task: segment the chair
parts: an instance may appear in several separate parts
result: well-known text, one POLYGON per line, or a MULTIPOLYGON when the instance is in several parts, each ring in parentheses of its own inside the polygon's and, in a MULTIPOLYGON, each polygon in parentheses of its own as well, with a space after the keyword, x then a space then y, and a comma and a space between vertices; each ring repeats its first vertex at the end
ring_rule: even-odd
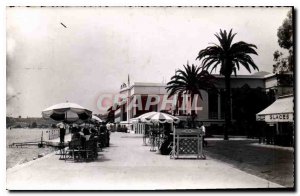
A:
POLYGON ((149 131, 147 130, 145 130, 143 134, 143 145, 147 146, 147 138, 149 138, 149 131))
POLYGON ((94 160, 96 159, 98 155, 97 146, 97 140, 93 139, 86 141, 85 145, 85 149, 83 151, 85 154, 85 159, 87 160, 91 159, 94 160))
POLYGON ((102 151, 102 148, 104 148, 104 135, 103 134, 99 134, 97 137, 97 144, 99 151, 102 151))
POLYGON ((93 140, 95 140, 97 148, 97 151, 100 152, 102 151, 102 148, 100 144, 100 140, 99 137, 101 136, 97 135, 95 136, 94 136, 93 140))
POLYGON ((63 142, 58 144, 59 154, 57 155, 60 155, 59 161, 60 160, 64 159, 65 160, 67 155, 65 149, 65 143, 63 142))
POLYGON ((65 160, 69 158, 73 159, 74 161, 78 161, 82 159, 82 150, 81 141, 79 140, 73 140, 69 142, 69 147, 66 151, 66 155, 65 160))

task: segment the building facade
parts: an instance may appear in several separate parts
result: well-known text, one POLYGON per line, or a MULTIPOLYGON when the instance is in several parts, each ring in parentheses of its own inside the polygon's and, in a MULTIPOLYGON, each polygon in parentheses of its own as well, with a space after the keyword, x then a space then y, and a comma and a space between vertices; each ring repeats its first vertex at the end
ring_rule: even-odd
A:
MULTIPOLYGON (((134 133, 142 133, 145 128, 144 123, 132 123, 132 119, 150 111, 162 111, 167 112, 178 117, 183 121, 190 120, 192 111, 191 107, 185 106, 178 110, 180 106, 180 98, 178 98, 177 105, 172 103, 171 98, 167 100, 167 104, 164 103, 168 94, 166 88, 166 83, 148 83, 136 82, 131 85, 127 84, 122 85, 119 93, 123 95, 123 99, 118 110, 115 111, 115 122, 125 126, 134 133), (155 97, 159 96, 160 100, 159 102, 146 107, 147 102, 155 103, 155 97), (139 102, 142 107, 139 107, 135 104, 139 102)), ((216 78, 216 83, 219 93, 216 93, 201 91, 202 98, 193 101, 197 104, 193 105, 198 108, 195 112, 196 116, 194 121, 202 121, 206 126, 215 125, 220 126, 224 124, 224 103, 225 81, 224 77, 220 75, 214 75, 216 78)), ((278 83, 276 75, 265 72, 257 72, 256 74, 250 75, 244 75, 232 76, 231 82, 232 92, 235 89, 239 89, 245 86, 245 85, 252 89, 259 88, 267 92, 271 90, 278 91, 278 83)), ((187 105, 191 104, 191 99, 187 98, 187 105)), ((235 121, 234 112, 231 120, 235 121)), ((232 100, 232 105, 234 105, 234 100, 232 100)))

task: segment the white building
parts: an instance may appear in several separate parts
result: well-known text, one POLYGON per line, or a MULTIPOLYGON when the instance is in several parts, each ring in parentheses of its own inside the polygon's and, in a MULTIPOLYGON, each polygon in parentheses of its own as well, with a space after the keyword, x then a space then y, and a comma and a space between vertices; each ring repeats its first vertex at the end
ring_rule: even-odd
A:
MULTIPOLYGON (((147 109, 144 108, 148 97, 152 97, 154 95, 159 96, 161 99, 168 94, 165 88, 167 84, 161 83, 147 83, 137 82, 127 85, 123 84, 119 93, 124 95, 125 99, 124 99, 120 108, 115 113, 115 123, 125 124, 129 129, 136 133, 141 133, 144 128, 144 124, 132 124, 131 119, 147 112, 152 111, 158 111, 165 110, 177 116, 182 120, 185 120, 190 117, 191 111, 190 107, 180 111, 175 111, 175 108, 171 106, 173 104, 167 104, 167 107, 162 108, 162 102, 156 104, 151 106, 147 109), (138 95, 140 96, 143 107, 143 109, 136 107, 128 107, 131 101, 136 104, 138 95)), ((215 124, 222 125, 224 122, 224 104, 222 104, 224 99, 224 93, 225 84, 224 77, 219 75, 214 75, 217 79, 216 87, 220 90, 220 94, 211 94, 205 91, 201 91, 202 99, 197 99, 197 107, 202 107, 202 110, 196 110, 196 116, 195 120, 204 122, 207 125, 215 124)), ((259 87, 268 91, 271 89, 278 89, 277 80, 276 75, 265 72, 258 72, 252 75, 244 75, 232 76, 231 83, 232 89, 239 88, 247 84, 251 88, 255 88, 259 87)))

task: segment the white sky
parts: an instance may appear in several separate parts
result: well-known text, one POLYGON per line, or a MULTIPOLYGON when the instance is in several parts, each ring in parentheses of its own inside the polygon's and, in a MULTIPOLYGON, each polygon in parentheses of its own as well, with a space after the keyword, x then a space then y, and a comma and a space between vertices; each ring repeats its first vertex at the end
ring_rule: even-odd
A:
MULTIPOLYGON (((199 51, 213 42, 218 43, 213 34, 222 29, 233 29, 237 34, 234 41, 245 41, 257 45, 259 56, 254 56, 255 61, 261 71, 272 72, 273 56, 274 51, 279 49, 276 36, 278 28, 286 17, 289 8, 203 8, 199 7, 187 8, 131 8, 113 7, 109 8, 99 7, 90 8, 76 7, 54 8, 34 8, 16 7, 7 9, 7 115, 18 116, 31 116, 40 117, 43 109, 57 103, 68 101, 77 103, 98 113, 96 105, 98 96, 103 93, 117 93, 121 84, 127 81, 127 75, 130 74, 131 82, 162 82, 164 77, 166 81, 174 74, 174 70, 180 68, 187 62, 199 64, 195 59, 199 51), (67 26, 67 28, 62 27, 61 22, 67 26)), ((245 70, 241 70, 239 74, 248 74, 245 70)))

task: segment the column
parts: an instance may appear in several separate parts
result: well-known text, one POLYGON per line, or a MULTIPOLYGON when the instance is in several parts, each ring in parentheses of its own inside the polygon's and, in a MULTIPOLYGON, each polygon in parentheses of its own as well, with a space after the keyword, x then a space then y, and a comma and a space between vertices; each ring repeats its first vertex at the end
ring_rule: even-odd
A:
POLYGON ((221 97, 219 93, 218 95, 218 118, 220 121, 221 117, 221 97))
POLYGON ((129 116, 130 110, 129 112, 129 107, 128 107, 130 103, 130 99, 128 94, 127 101, 126 110, 127 108, 126 112, 127 110, 127 123, 129 123, 129 116))

